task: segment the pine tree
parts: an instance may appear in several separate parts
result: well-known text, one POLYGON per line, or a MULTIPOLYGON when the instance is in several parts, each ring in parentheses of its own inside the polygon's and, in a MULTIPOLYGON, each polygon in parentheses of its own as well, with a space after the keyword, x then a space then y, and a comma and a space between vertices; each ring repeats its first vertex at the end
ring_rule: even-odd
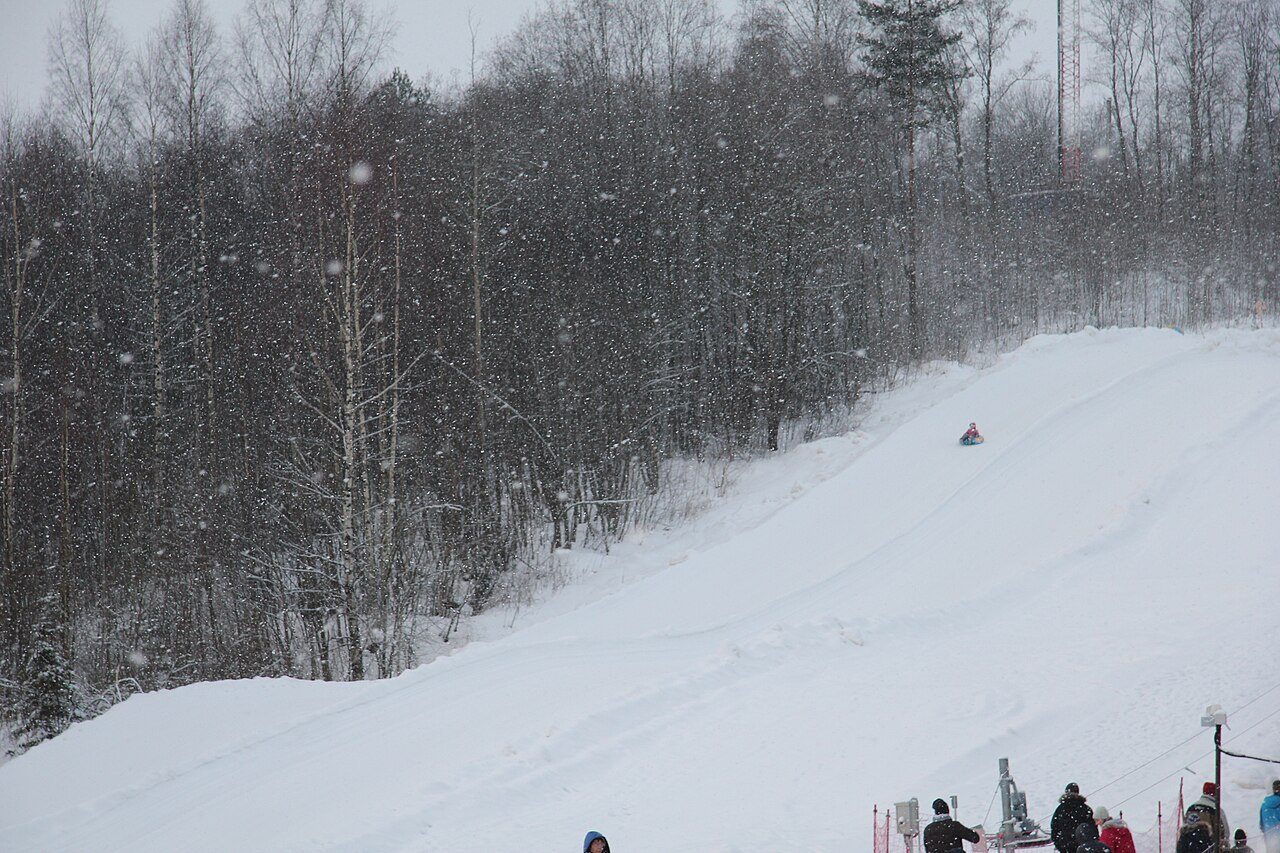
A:
POLYGON ((61 631, 56 618, 58 607, 57 594, 51 592, 42 599, 39 618, 34 630, 33 644, 24 669, 18 711, 19 724, 14 734, 19 751, 24 751, 65 731, 78 717, 74 676, 62 648, 61 631))
POLYGON ((905 132, 907 168, 905 208, 906 240, 904 271, 908 289, 908 316, 910 327, 910 356, 919 357, 923 352, 925 335, 922 310, 919 304, 917 278, 918 233, 915 197, 915 128, 925 125, 941 103, 948 88, 963 72, 948 61, 948 49, 961 38, 960 34, 945 33, 941 19, 960 5, 959 0, 886 0, 879 2, 859 0, 860 12, 874 30, 874 34, 861 36, 869 81, 885 93, 905 132))

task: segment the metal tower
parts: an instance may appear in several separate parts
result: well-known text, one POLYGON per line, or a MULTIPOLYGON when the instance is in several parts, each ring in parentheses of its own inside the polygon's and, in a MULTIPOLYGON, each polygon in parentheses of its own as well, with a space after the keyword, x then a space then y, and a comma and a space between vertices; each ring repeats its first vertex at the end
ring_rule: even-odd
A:
POLYGON ((1058 0, 1058 154, 1060 178, 1063 185, 1071 185, 1079 181, 1081 169, 1081 33, 1080 0, 1058 0))

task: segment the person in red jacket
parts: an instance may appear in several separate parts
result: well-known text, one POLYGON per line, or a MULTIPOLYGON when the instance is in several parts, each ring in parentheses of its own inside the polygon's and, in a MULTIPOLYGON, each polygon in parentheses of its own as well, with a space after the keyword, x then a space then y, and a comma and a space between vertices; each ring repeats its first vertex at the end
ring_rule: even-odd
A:
POLYGON ((1114 853, 1137 853, 1132 835, 1125 822, 1120 817, 1112 818, 1105 806, 1096 806, 1093 810, 1095 821, 1098 825, 1100 830, 1100 840, 1114 853))

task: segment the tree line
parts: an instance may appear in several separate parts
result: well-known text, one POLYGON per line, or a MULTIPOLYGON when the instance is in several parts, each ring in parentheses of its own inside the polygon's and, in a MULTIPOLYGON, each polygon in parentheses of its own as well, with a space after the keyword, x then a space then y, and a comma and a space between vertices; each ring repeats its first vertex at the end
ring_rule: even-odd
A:
POLYGON ((555 548, 603 547, 679 500, 666 485, 671 460, 777 450, 795 426, 816 423, 924 362, 1088 324, 1193 325, 1269 314, 1275 297, 1280 195, 1280 18, 1267 0, 1088 0, 1098 102, 1087 112, 1080 176, 1061 180, 1053 84, 1030 67, 1009 67, 1010 44, 1027 25, 1005 0, 752 0, 729 22, 710 0, 550 0, 461 86, 436 87, 379 69, 390 26, 358 0, 249 0, 233 32, 218 32, 202 0, 178 0, 135 56, 126 52, 104 0, 74 0, 50 40, 50 96, 35 116, 8 115, 0 129, 0 353, 0 524, 0 690, 29 743, 134 692, 212 679, 273 675, 349 680, 391 676, 416 663, 428 632, 445 641, 459 614, 514 600, 548 578, 555 548))

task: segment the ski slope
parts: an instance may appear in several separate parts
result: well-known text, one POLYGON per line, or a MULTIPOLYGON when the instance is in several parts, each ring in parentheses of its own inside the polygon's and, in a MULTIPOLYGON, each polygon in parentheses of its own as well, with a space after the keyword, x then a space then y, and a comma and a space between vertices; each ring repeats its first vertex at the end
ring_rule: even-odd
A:
MULTIPOLYGON (((984 370, 945 364, 873 402, 858 431, 750 464, 727 495, 683 529, 639 533, 608 555, 565 554, 575 581, 531 609, 481 618, 478 638, 452 655, 391 680, 354 685, 271 680, 213 683, 139 696, 0 767, 0 851, 220 851, 547 851, 579 851, 586 830, 601 830, 617 853, 871 851, 872 805, 957 794, 961 821, 997 827, 996 760, 1007 755, 1035 816, 1047 820, 1066 781, 1077 781, 1090 802, 1122 810, 1137 835, 1155 823, 1157 800, 1170 812, 1183 777, 1191 799, 1213 774, 1211 733, 1199 726, 1206 705, 1218 702, 1231 717, 1225 743, 1236 751, 1280 758, 1280 332, 1227 330, 1187 336, 1167 329, 1089 331, 1036 338, 984 370), (981 447, 960 447, 956 439, 972 419, 988 438, 981 447)), ((1232 823, 1256 831, 1257 806, 1280 767, 1226 759, 1223 806, 1232 823)))

